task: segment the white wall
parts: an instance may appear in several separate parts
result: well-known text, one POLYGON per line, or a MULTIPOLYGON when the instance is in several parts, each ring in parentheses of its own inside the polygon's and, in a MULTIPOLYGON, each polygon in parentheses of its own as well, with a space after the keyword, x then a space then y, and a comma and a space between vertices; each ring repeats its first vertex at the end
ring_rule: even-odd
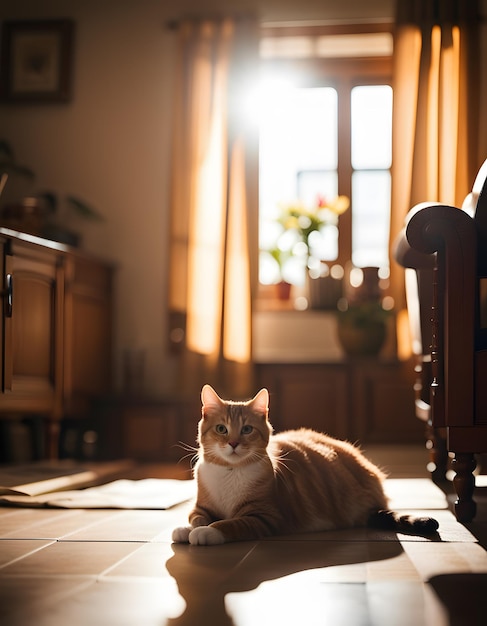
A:
MULTIPOLYGON (((243 11, 255 8, 262 21, 392 18, 395 0, 218 0, 131 0, 2 0, 0 19, 74 18, 76 25, 73 98, 69 104, 23 105, 0 104, 0 137, 10 141, 15 150, 17 159, 36 170, 38 187, 76 194, 97 206, 106 218, 103 224, 81 225, 84 235, 83 246, 86 250, 114 261, 117 265, 115 339, 115 363, 120 383, 122 352, 127 349, 146 349, 146 384, 148 389, 157 393, 171 388, 172 362, 166 351, 166 314, 167 244, 172 74, 174 33, 165 28, 167 21, 189 13, 198 14, 234 10, 243 11)), ((483 136, 483 152, 487 155, 487 139, 483 136)))

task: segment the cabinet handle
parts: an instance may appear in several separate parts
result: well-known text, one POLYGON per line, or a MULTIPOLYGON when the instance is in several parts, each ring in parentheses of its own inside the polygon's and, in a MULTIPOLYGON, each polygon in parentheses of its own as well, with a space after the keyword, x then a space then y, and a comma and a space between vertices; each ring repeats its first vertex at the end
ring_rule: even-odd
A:
POLYGON ((12 317, 13 301, 13 278, 12 274, 6 274, 6 287, 5 294, 6 298, 5 305, 5 317, 12 317))

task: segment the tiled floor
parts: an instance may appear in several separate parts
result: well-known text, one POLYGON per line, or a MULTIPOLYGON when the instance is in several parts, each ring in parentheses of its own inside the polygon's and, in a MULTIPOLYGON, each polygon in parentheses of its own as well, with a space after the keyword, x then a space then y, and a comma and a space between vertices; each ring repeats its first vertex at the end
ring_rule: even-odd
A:
MULTIPOLYGON (((193 626, 311 626, 323 624, 405 626, 477 625, 487 623, 487 555, 483 539, 487 523, 485 495, 479 488, 479 516, 468 528, 457 523, 442 492, 426 478, 422 450, 415 457, 405 448, 392 450, 370 449, 370 457, 392 469, 388 487, 396 507, 431 511, 441 524, 438 541, 364 529, 289 537, 211 547, 194 547, 170 544, 171 528, 185 522, 188 503, 167 511, 61 510, 0 508, 0 625, 5 626, 193 626)), ((150 468, 149 474, 161 474, 161 468, 150 468)))

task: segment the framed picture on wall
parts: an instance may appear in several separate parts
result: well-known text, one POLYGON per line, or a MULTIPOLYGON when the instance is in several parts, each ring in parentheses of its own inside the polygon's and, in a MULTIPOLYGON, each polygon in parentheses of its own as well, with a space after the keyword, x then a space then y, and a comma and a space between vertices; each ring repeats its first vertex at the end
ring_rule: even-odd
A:
POLYGON ((20 102, 56 102, 69 101, 71 94, 71 81, 74 23, 70 20, 51 20, 47 21, 5 21, 2 28, 2 49, 0 74, 1 96, 3 101, 20 102))

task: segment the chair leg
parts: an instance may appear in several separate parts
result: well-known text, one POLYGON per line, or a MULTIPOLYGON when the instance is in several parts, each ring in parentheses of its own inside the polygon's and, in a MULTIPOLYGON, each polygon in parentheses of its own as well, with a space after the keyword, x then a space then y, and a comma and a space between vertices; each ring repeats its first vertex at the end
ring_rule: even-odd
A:
POLYGON ((455 513, 458 521, 463 522, 468 522, 472 521, 476 513, 476 504, 473 498, 473 494, 475 486, 475 478, 473 474, 476 466, 476 461, 473 453, 456 453, 452 462, 452 466, 455 472, 453 483, 458 497, 455 503, 455 513))

